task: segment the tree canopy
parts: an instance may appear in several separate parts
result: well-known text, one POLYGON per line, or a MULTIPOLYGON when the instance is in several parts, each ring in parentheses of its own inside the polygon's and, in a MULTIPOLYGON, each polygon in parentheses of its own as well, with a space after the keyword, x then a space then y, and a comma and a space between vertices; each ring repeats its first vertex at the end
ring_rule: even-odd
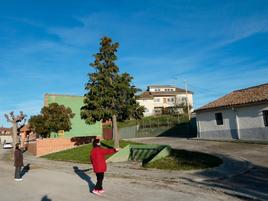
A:
POLYGON ((53 132, 57 133, 57 132, 61 130, 68 131, 71 129, 71 123, 70 119, 74 117, 74 113, 72 113, 72 111, 68 106, 67 109, 64 105, 60 105, 57 103, 52 103, 47 106, 44 106, 41 110, 40 114, 38 115, 31 116, 29 120, 29 124, 32 129, 41 136, 46 137, 53 132))
POLYGON ((136 102, 135 95, 138 90, 135 86, 131 84, 133 78, 127 73, 120 74, 118 66, 114 63, 117 59, 116 53, 120 43, 112 43, 111 39, 107 37, 102 37, 100 44, 100 49, 98 53, 94 55, 95 61, 89 65, 94 68, 94 72, 88 74, 89 80, 85 87, 88 92, 84 96, 84 105, 81 109, 81 118, 85 119, 86 123, 91 124, 97 122, 95 121, 103 120, 103 121, 111 119, 113 115, 116 115, 118 121, 123 121, 131 118, 135 118, 137 119, 143 116, 144 107, 141 106, 136 102))

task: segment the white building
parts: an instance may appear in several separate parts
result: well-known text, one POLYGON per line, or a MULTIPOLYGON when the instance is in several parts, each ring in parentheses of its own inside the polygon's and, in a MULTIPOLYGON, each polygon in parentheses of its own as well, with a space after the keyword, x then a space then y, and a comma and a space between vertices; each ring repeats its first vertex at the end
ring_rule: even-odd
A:
POLYGON ((151 85, 150 87, 149 85, 147 91, 144 92, 138 96, 137 101, 138 101, 140 105, 145 107, 145 111, 144 116, 149 116, 162 113, 163 109, 168 109, 180 104, 184 103, 186 106, 188 100, 189 107, 193 109, 193 94, 191 91, 187 91, 187 95, 185 90, 174 86, 168 85, 151 85))
POLYGON ((254 140, 268 140, 268 83, 261 85, 252 87, 240 90, 234 91, 196 110, 195 109, 197 121, 198 136, 201 138, 210 139, 231 139, 254 140))

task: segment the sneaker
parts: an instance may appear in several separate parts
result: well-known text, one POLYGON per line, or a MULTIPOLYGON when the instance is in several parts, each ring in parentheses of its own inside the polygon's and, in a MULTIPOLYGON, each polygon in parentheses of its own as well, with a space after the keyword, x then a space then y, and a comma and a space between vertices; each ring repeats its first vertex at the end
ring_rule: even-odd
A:
POLYGON ((99 193, 102 193, 106 192, 102 189, 103 190, 99 190, 99 193))
POLYGON ((22 181, 24 179, 20 178, 15 178, 15 181, 22 181))
POLYGON ((92 192, 92 193, 97 195, 101 195, 102 194, 98 191, 100 190, 95 190, 95 188, 92 192))

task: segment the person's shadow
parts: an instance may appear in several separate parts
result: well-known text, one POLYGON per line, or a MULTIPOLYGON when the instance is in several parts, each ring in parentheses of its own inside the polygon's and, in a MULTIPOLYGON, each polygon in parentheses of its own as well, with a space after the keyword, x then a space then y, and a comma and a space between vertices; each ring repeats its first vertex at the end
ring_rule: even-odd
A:
POLYGON ((95 186, 95 184, 91 181, 91 177, 86 174, 85 172, 90 170, 91 169, 86 169, 84 170, 80 169, 76 166, 73 166, 74 171, 79 177, 87 182, 89 190, 89 192, 92 192, 95 186))
POLYGON ((23 177, 27 172, 28 174, 28 172, 30 169, 30 164, 26 164, 28 165, 24 166, 21 172, 21 177, 23 177))
POLYGON ((46 195, 42 197, 41 201, 53 201, 47 197, 47 195, 46 195))

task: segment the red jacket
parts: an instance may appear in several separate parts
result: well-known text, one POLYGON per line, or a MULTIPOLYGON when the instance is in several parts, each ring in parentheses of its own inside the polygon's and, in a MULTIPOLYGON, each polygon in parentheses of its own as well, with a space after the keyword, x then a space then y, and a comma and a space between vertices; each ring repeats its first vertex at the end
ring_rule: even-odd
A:
POLYGON ((92 149, 90 154, 90 158, 93 168, 94 172, 97 173, 104 173, 107 169, 106 161, 105 159, 105 155, 107 155, 115 153, 117 151, 114 149, 108 149, 102 148, 98 146, 92 149))

